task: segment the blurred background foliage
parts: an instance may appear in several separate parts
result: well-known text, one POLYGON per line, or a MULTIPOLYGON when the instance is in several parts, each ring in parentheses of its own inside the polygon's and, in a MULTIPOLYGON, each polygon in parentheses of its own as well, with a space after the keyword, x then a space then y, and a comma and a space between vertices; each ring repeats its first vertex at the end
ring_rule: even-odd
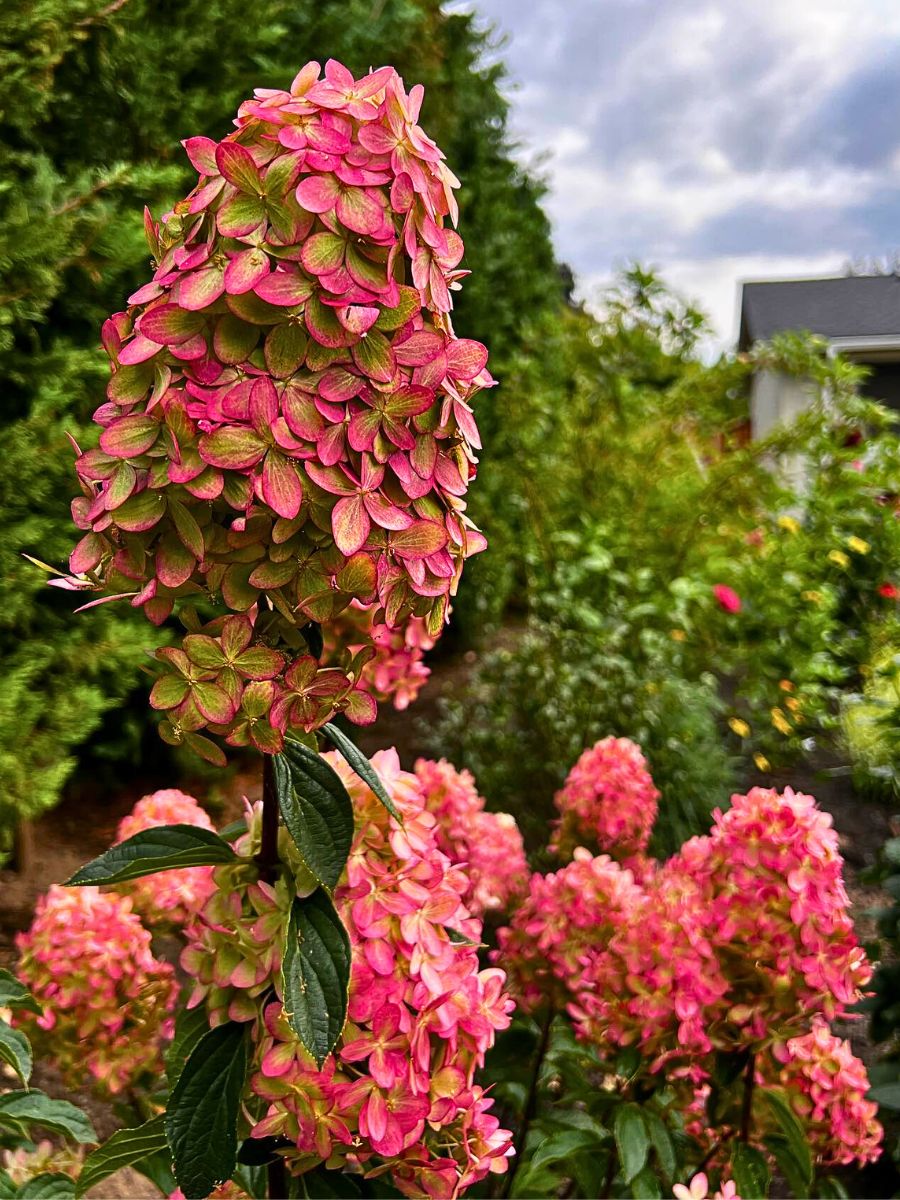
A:
POLYGON ((470 270, 454 318, 457 332, 487 342, 500 387, 482 397, 477 413, 486 446, 470 509, 489 537, 490 550, 470 563, 441 654, 478 653, 464 689, 429 726, 433 750, 475 770, 485 795, 542 833, 553 792, 583 747, 610 732, 640 740, 663 796, 657 849, 670 849, 698 827, 750 762, 767 767, 830 744, 876 789, 894 786, 897 724, 890 691, 877 690, 897 648, 896 603, 878 590, 898 575, 898 442, 887 411, 857 395, 859 372, 810 338, 792 337, 742 356, 702 357, 705 320, 646 269, 630 267, 590 313, 571 300, 571 273, 554 259, 541 182, 515 162, 509 139, 501 67, 471 15, 443 11, 437 0, 262 0, 251 9, 235 0, 7 0, 0 11, 0 362, 5 391, 0 427, 0 656, 0 826, 50 807, 77 765, 100 787, 105 773, 173 772, 151 729, 141 665, 160 632, 116 605, 73 618, 71 598, 48 588, 21 553, 61 563, 73 540, 67 507, 73 490, 69 434, 91 445, 90 414, 103 395, 105 368, 99 325, 151 271, 140 215, 145 202, 157 216, 189 188, 192 172, 178 142, 191 135, 223 136, 239 102, 255 86, 285 86, 307 59, 337 57, 358 74, 388 59, 408 81, 426 84, 423 121, 462 180, 460 224, 470 270), (821 401, 796 425, 754 444, 747 437, 747 392, 753 371, 775 369, 815 380, 821 401), (714 601, 713 585, 726 584, 741 596, 741 612, 727 613, 714 601))

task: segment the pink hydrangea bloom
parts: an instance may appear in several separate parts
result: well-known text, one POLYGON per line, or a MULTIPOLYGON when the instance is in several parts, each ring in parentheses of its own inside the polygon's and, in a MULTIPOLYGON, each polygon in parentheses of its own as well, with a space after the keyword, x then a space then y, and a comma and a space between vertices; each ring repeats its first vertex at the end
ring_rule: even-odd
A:
MULTIPOLYGON (((396 751, 382 751, 371 760, 404 820, 399 825, 338 755, 326 756, 344 780, 355 806, 356 830, 345 874, 335 892, 335 903, 349 933, 353 950, 348 1020, 335 1051, 319 1071, 287 1023, 279 1000, 267 1007, 250 1087, 268 1106, 253 1136, 284 1135, 297 1149, 287 1160, 301 1168, 320 1158, 336 1168, 344 1160, 373 1174, 389 1169, 397 1186, 409 1196, 452 1197, 490 1172, 504 1171, 512 1143, 473 1077, 498 1031, 509 1024, 512 1002, 504 991, 505 973, 495 968, 480 969, 477 954, 482 925, 462 901, 469 887, 464 868, 453 864, 437 847, 435 817, 426 808, 419 778, 401 770, 396 751)), ((280 988, 279 970, 286 913, 295 890, 301 895, 316 887, 281 832, 280 857, 287 865, 273 886, 259 882, 253 862, 215 868, 216 891, 188 929, 182 965, 196 982, 190 1004, 205 1001, 214 1024, 226 1018, 252 1020, 264 991, 280 988)), ((248 813, 248 832, 234 846, 241 856, 253 855, 260 841, 259 808, 248 813)))
MULTIPOLYGON (((598 1046, 637 1046, 653 1072, 664 1069, 689 1133, 711 1150, 705 1104, 717 1052, 752 1051, 760 1086, 782 1086, 812 1132, 814 1147, 822 1162, 866 1161, 877 1156, 880 1136, 863 1066, 828 1028, 828 1021, 845 1016, 870 979, 871 969, 853 931, 832 820, 807 796, 758 788, 733 798, 729 811, 715 813, 712 833, 688 842, 674 858, 637 878, 621 864, 578 847, 570 864, 554 874, 532 876, 529 896, 499 935, 495 959, 508 970, 512 989, 529 1012, 548 1006, 569 1011, 579 1037, 598 1046)), ((734 1194, 723 1182, 721 1195, 734 1194)), ((706 1195, 706 1181, 695 1184, 706 1195)))
POLYGON ((74 1086, 84 1081, 87 1072, 103 1090, 116 1094, 128 1086, 145 1070, 158 1071, 162 1041, 172 1035, 176 988, 172 968, 152 955, 150 933, 143 927, 128 898, 91 887, 69 889, 53 885, 38 902, 32 927, 15 938, 20 954, 18 973, 43 1008, 42 1016, 16 1012, 15 1019, 34 1041, 35 1049, 55 1062, 74 1086))
POLYGON ((527 898, 514 910, 510 925, 498 930, 498 949, 492 953, 493 960, 502 963, 509 975, 510 985, 521 1008, 534 1012, 549 1002, 560 1009, 578 997, 586 966, 602 953, 606 944, 644 897, 631 872, 607 856, 593 857, 583 846, 575 849, 573 861, 553 874, 532 874, 527 898))
POLYGON ((584 845, 620 860, 639 854, 646 849, 656 817, 659 792, 655 787, 640 748, 628 738, 606 737, 583 753, 570 771, 563 787, 554 798, 560 815, 550 848, 568 855, 576 845, 584 845))
POLYGON ((345 656, 351 657, 371 646, 375 652, 360 674, 359 687, 381 703, 390 700, 398 711, 403 711, 414 701, 431 672, 423 661, 425 653, 435 645, 437 638, 429 635, 424 620, 413 616, 401 626, 393 628, 376 619, 377 606, 361 604, 355 600, 341 615, 327 625, 324 631, 327 659, 339 664, 345 656))
POLYGON ((870 1086, 865 1066, 852 1052, 849 1042, 833 1035, 824 1021, 817 1021, 810 1032, 775 1044, 772 1054, 780 1067, 775 1081, 787 1090, 791 1105, 807 1131, 814 1154, 825 1165, 863 1164, 878 1159, 884 1132, 877 1120, 878 1104, 865 1098, 870 1086))
POLYGON ((361 725, 375 720, 376 703, 359 681, 367 653, 338 669, 318 662, 319 630, 355 601, 378 608, 378 623, 396 631, 411 617, 422 619, 431 638, 442 629, 466 559, 486 544, 466 513, 465 494, 475 474, 480 440, 472 409, 474 397, 492 383, 484 345, 453 333, 451 295, 465 275, 454 191, 459 185, 439 149, 418 124, 423 88, 406 89, 393 67, 383 67, 356 80, 342 64, 307 63, 287 90, 262 89, 239 107, 235 130, 218 142, 195 136, 184 143, 198 182, 158 223, 147 213, 144 227, 156 266, 153 278, 129 297, 129 307, 105 321, 102 339, 112 367, 106 401, 95 412, 100 445, 79 454, 75 465, 82 491, 72 513, 83 535, 70 556, 71 576, 53 581, 59 586, 107 593, 92 604, 125 597, 159 625, 183 599, 202 593, 219 602, 219 613, 204 626, 192 615, 183 645, 156 651, 162 673, 151 693, 151 704, 165 713, 161 736, 221 762, 222 750, 199 731, 274 754, 290 730, 312 731, 339 712, 361 725))
POLYGON ((414 770, 421 786, 426 807, 436 818, 435 836, 439 848, 453 862, 465 866, 469 885, 463 899, 471 911, 479 916, 494 911, 508 912, 527 893, 529 874, 522 837, 515 820, 510 814, 487 812, 471 772, 458 770, 445 760, 436 761, 420 759, 415 763, 414 770))
MULTIPOLYGON (((131 896, 133 906, 147 924, 167 923, 182 926, 203 904, 213 891, 212 867, 195 867, 163 872, 142 878, 128 885, 120 885, 120 890, 131 896)), ((157 826, 176 824, 190 824, 209 830, 214 828, 210 818, 194 798, 176 789, 164 789, 143 797, 119 824, 116 841, 121 842, 144 830, 157 826)))

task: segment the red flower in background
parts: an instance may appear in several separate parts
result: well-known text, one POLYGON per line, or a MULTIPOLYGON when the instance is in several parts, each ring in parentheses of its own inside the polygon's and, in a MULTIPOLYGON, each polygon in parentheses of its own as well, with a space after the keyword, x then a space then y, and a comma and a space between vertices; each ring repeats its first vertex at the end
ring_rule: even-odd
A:
POLYGON ((731 588, 723 584, 715 584, 712 590, 716 600, 722 609, 731 613, 736 613, 742 610, 742 602, 740 596, 731 588))
POLYGON ((900 589, 892 582, 888 581, 880 585, 877 590, 879 595, 888 600, 897 600, 900 596, 900 589))

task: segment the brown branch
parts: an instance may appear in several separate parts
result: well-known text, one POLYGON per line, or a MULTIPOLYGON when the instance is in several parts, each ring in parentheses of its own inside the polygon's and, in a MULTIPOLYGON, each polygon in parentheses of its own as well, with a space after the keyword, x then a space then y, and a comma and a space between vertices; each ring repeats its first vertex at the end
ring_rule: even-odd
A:
POLYGON ((278 848, 279 809, 274 770, 274 763, 271 755, 263 755, 263 802, 261 847, 255 859, 259 865, 261 878, 270 883, 274 882, 279 861, 278 848))

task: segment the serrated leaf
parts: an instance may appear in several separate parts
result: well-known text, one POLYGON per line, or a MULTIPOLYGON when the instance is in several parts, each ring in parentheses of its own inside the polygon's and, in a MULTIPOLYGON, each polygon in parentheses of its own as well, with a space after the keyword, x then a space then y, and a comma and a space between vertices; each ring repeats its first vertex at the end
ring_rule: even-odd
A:
POLYGON ((740 1140, 733 1144, 731 1159, 732 1173, 737 1190, 743 1200, 763 1200, 767 1196, 770 1180, 770 1172, 764 1155, 757 1149, 740 1140))
POLYGON ((813 1174, 813 1165, 810 1147, 803 1127, 784 1096, 773 1090, 762 1090, 762 1097, 776 1121, 785 1138, 786 1150, 779 1158, 779 1150, 772 1150, 780 1167, 787 1177, 796 1195, 808 1194, 812 1184, 813 1174), (793 1179, 787 1174, 793 1170, 793 1179))
MULTIPOLYGON (((185 1062, 201 1039, 210 1028, 208 1015, 205 1006, 201 1005, 192 1009, 180 1008, 176 1016, 174 1037, 165 1054, 165 1068, 170 1087, 174 1085, 181 1073, 185 1062)), ((243 827, 242 832, 246 830, 246 822, 239 822, 243 827)))
POLYGON ((195 1047, 171 1093, 165 1119, 166 1136, 172 1154, 175 1177, 187 1200, 204 1200, 217 1185, 230 1178, 235 1168, 237 1151, 237 1126, 248 1064, 247 1045, 248 1026, 232 1021, 209 1030, 195 1047))
POLYGON ((339 728, 330 722, 323 726, 322 731, 335 747, 355 773, 363 780, 396 821, 402 824, 402 817, 390 797, 378 775, 367 758, 339 728))
POLYGON ((42 1173, 26 1181, 15 1193, 16 1200, 73 1200, 76 1194, 74 1181, 69 1176, 58 1173, 42 1173))
POLYGON ((6 969, 0 968, 0 1008, 21 1008, 39 1015, 43 1012, 41 1007, 34 999, 32 995, 16 976, 6 969))
POLYGON ((617 1108, 614 1121, 614 1135, 623 1175, 628 1184, 643 1170, 646 1164, 651 1143, 640 1107, 633 1103, 624 1103, 617 1108))
POLYGON ((53 1131, 62 1133, 80 1143, 96 1143, 98 1139, 89 1117, 68 1101, 52 1099, 40 1090, 14 1091, 0 1095, 0 1124, 36 1124, 53 1131))
POLYGON ((4 1061, 14 1070, 21 1080, 23 1085, 27 1085, 33 1066, 33 1057, 30 1043, 27 1037, 18 1030, 11 1027, 6 1021, 0 1020, 0 1060, 4 1061))
POLYGON ((674 1143, 670 1132, 661 1117, 651 1110, 645 1110, 644 1115, 652 1145, 655 1151, 659 1165, 664 1174, 671 1180, 675 1177, 677 1169, 677 1157, 674 1143))
POLYGON ((121 1129, 112 1134, 106 1142, 90 1154, 85 1161, 75 1187, 74 1195, 79 1198, 90 1188, 122 1168, 133 1165, 152 1154, 166 1148, 165 1114, 161 1114, 141 1126, 121 1129))
POLYGON ((282 967, 284 1012, 292 1028, 320 1068, 340 1037, 346 1019, 351 959, 351 950, 349 937, 326 891, 320 887, 308 897, 295 899, 292 906, 282 967))
POLYGON ((167 870, 206 865, 214 865, 236 861, 237 856, 231 847, 216 834, 211 831, 187 824, 177 824, 144 830, 113 847, 84 866, 67 881, 65 886, 76 886, 119 883, 167 870))
POLYGON ((353 837, 354 823, 352 801, 339 776, 320 755, 298 742, 287 741, 283 753, 274 757, 275 776, 280 810, 286 827, 305 862, 321 884, 333 891, 345 867, 353 837))

